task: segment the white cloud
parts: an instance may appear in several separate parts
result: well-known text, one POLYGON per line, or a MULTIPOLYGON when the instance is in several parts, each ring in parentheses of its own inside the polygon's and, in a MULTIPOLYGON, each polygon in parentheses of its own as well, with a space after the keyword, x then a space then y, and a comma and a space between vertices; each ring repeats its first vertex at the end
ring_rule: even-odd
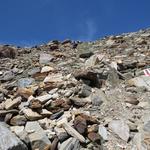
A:
POLYGON ((89 41, 93 40, 95 35, 97 31, 97 28, 96 23, 91 19, 89 19, 85 21, 83 28, 84 32, 83 30, 84 35, 82 35, 78 38, 82 41, 89 41))

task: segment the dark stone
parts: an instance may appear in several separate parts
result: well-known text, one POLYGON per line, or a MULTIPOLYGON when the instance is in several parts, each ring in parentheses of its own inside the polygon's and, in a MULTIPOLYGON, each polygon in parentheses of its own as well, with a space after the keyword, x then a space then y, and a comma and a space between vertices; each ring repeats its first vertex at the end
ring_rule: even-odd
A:
POLYGON ((56 113, 51 115, 50 119, 52 120, 57 119, 63 115, 64 114, 64 110, 62 110, 56 113))

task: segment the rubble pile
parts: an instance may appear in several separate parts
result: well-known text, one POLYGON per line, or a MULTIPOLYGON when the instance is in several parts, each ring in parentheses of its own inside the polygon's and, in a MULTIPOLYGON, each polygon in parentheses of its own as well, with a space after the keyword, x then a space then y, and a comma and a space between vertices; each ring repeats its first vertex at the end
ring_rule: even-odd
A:
POLYGON ((85 42, 66 40, 62 42, 55 40, 48 43, 30 48, 24 48, 7 45, 0 45, 0 149, 5 150, 96 150, 150 150, 150 57, 150 30, 146 29, 138 32, 130 33, 114 36, 110 36, 94 42, 85 42))

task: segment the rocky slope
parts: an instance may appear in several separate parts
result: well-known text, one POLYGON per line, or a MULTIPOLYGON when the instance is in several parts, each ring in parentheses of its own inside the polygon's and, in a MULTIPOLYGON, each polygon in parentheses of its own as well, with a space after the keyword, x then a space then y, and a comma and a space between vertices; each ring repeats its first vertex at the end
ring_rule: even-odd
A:
POLYGON ((30 48, 22 48, 9 45, 1 45, 0 48, 0 135, 0 149, 3 150, 56 150, 109 150, 150 150, 150 60, 150 29, 137 32, 107 37, 94 42, 83 42, 66 40, 61 42, 55 40, 48 43, 30 48))

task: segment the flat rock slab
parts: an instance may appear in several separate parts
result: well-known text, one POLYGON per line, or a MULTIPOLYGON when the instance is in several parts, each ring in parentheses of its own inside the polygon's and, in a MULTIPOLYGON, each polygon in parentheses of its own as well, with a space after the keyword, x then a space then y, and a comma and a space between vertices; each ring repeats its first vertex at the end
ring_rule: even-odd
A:
POLYGON ((129 128, 127 124, 122 120, 114 120, 109 123, 109 128, 123 140, 127 142, 129 138, 130 134, 129 136, 129 128))
POLYGON ((66 122, 67 123, 64 123, 62 124, 64 128, 67 132, 67 133, 76 138, 81 142, 84 143, 85 142, 85 138, 78 132, 72 127, 71 126, 70 124, 66 122))
POLYGON ((128 80, 130 81, 127 82, 131 85, 133 85, 139 87, 145 87, 149 92, 150 90, 150 77, 148 76, 143 75, 138 77, 128 80))
POLYGON ((43 129, 42 129, 37 121, 30 121, 32 122, 27 122, 26 126, 25 127, 26 132, 29 133, 29 137, 31 145, 33 150, 37 149, 40 150, 44 150, 45 148, 45 150, 49 148, 51 144, 51 143, 46 135, 46 134, 43 129))
POLYGON ((16 135, 15 137, 15 134, 12 133, 6 126, 6 124, 0 122, 0 150, 28 150, 27 146, 20 140, 19 139, 16 135))

